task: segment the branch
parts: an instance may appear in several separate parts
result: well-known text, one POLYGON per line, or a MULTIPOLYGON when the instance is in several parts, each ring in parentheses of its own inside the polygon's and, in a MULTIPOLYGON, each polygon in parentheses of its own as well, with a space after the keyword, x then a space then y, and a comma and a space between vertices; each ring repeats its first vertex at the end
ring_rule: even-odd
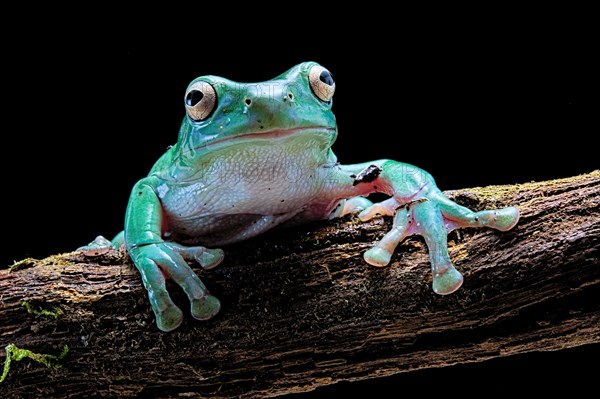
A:
MULTIPOLYGON (((142 395, 165 398, 196 395, 219 398, 254 398, 306 391, 342 380, 355 381, 426 368, 446 366, 529 352, 555 350, 600 342, 600 170, 586 175, 545 182, 457 190, 446 193, 457 202, 476 210, 517 204, 523 217, 514 229, 504 233, 489 229, 464 229, 450 236, 450 253, 457 268, 465 275, 465 283, 457 293, 441 297, 432 292, 428 255, 422 238, 411 237, 398 247, 390 267, 374 268, 365 263, 361 254, 390 228, 390 217, 362 223, 351 217, 278 231, 226 248, 226 259, 220 267, 206 272, 193 265, 213 294, 222 300, 223 309, 217 317, 207 322, 194 321, 187 312, 183 326, 171 333, 158 332, 139 274, 125 254, 114 251, 98 258, 87 258, 76 252, 57 255, 41 260, 25 259, 10 270, 0 270, 0 346, 14 345, 38 353, 58 355, 66 344, 71 349, 59 368, 49 368, 28 360, 14 363, 0 389, 5 399, 58 394, 69 397, 142 395)), ((188 306, 186 298, 175 285, 169 287, 175 301, 185 310, 188 306)))

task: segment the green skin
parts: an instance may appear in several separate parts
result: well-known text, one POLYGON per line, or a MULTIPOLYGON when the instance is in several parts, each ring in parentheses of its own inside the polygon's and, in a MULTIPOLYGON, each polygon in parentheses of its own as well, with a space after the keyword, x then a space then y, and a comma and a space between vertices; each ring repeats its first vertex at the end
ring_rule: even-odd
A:
MULTIPOLYGON (((394 216, 393 228, 372 248, 365 252, 364 259, 373 266, 388 265, 397 245, 406 237, 417 234, 423 236, 428 247, 433 275, 433 290, 439 294, 450 294, 460 287, 464 278, 452 265, 447 248, 447 233, 461 227, 489 227, 504 231, 514 227, 520 215, 516 207, 474 212, 449 200, 436 186, 430 174, 412 165, 384 159, 361 164, 341 165, 330 148, 338 135, 331 99, 335 85, 328 71, 315 62, 306 62, 296 66, 274 79, 260 83, 240 83, 214 76, 200 77, 191 82, 186 95, 186 115, 181 126, 177 143, 158 160, 148 175, 133 187, 126 214, 125 230, 112 241, 112 246, 120 246, 123 241, 143 280, 159 329, 168 332, 178 327, 183 319, 182 311, 173 303, 165 286, 165 280, 170 277, 184 290, 190 300, 192 317, 205 321, 218 313, 220 304, 189 266, 188 261, 196 261, 206 270, 222 262, 224 252, 218 247, 244 240, 276 227, 332 218, 357 210, 362 221, 383 215, 394 216), (194 111, 198 98, 192 89, 208 82, 216 95, 214 106, 199 107, 206 112, 199 117, 194 111), (363 196, 377 192, 388 194, 390 198, 375 205, 363 196)), ((96 242, 80 249, 91 256, 111 247, 111 242, 100 237, 96 242)))

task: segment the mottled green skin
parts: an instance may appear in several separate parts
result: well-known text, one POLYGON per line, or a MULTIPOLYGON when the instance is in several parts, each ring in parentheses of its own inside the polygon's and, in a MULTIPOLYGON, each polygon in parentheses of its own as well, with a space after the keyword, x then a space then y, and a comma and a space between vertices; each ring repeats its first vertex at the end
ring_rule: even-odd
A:
POLYGON ((376 266, 387 266, 397 244, 408 235, 419 234, 424 236, 429 248, 433 274, 433 290, 440 294, 448 294, 459 288, 463 276, 452 266, 447 249, 446 234, 455 228, 485 226, 507 231, 518 221, 518 210, 514 207, 475 213, 451 201, 442 194, 429 174, 414 166, 390 160, 381 160, 355 165, 340 165, 331 149, 338 133, 331 101, 322 101, 311 86, 309 73, 316 63, 308 62, 297 65, 275 79, 260 83, 239 83, 214 76, 200 77, 192 82, 204 81, 210 83, 216 92, 216 107, 206 120, 195 121, 187 114, 183 121, 177 143, 160 158, 147 176, 134 186, 127 209, 124 238, 127 250, 140 272, 160 329, 166 331, 174 330, 182 321, 183 313, 171 300, 165 286, 165 278, 171 278, 184 289, 190 299, 192 316, 203 321, 213 316, 220 310, 220 302, 211 295, 186 262, 197 261, 205 268, 215 267, 223 259, 223 252, 217 247, 249 238, 275 227, 334 217, 359 209, 362 221, 380 215, 395 215, 393 229, 373 248, 365 253, 365 261, 376 266), (344 200, 375 192, 385 193, 392 197, 382 203, 374 204, 362 197, 344 200), (362 181, 356 176, 373 164, 379 172, 362 181))

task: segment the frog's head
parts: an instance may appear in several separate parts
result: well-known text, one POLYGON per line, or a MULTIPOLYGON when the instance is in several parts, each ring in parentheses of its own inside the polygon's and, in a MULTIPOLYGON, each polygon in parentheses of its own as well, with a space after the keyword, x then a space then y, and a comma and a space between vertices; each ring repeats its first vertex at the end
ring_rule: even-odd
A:
POLYGON ((180 151, 186 158, 200 156, 209 152, 239 144, 266 143, 284 143, 291 138, 302 136, 309 136, 315 139, 317 145, 328 148, 333 144, 337 135, 337 128, 334 115, 331 110, 335 84, 330 72, 316 62, 305 62, 294 67, 274 79, 258 83, 241 83, 215 76, 202 76, 192 81, 186 91, 184 100, 187 114, 181 126, 178 143, 180 151))

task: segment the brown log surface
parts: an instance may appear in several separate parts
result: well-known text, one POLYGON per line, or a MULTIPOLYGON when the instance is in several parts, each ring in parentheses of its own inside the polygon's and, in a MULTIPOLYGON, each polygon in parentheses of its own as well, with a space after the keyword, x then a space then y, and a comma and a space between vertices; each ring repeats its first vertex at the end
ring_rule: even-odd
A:
POLYGON ((71 350, 59 369, 50 369, 30 360, 15 362, 0 389, 2 398, 43 397, 174 397, 257 398, 306 391, 343 380, 355 381, 421 369, 473 362, 522 353, 557 350, 600 342, 600 170, 589 174, 545 182, 466 189, 446 193, 456 201, 475 210, 517 205, 523 214, 518 225, 508 233, 487 229, 464 229, 449 235, 451 259, 466 278, 463 287, 453 295, 439 296, 432 292, 428 255, 422 238, 413 236, 399 246, 389 267, 375 268, 365 263, 361 255, 390 228, 391 218, 380 218, 364 224, 351 217, 278 231, 226 248, 226 259, 220 267, 206 272, 192 266, 224 306, 219 316, 207 322, 194 321, 189 315, 187 300, 176 286, 169 286, 175 300, 186 311, 183 326, 171 333, 158 332, 138 272, 124 253, 114 251, 98 258, 85 257, 76 251, 39 260, 26 259, 11 270, 0 270, 0 348, 11 343, 38 353, 58 354, 66 343, 71 350), (60 308, 64 313, 57 318, 32 315, 22 305, 23 301, 44 309, 60 308))

